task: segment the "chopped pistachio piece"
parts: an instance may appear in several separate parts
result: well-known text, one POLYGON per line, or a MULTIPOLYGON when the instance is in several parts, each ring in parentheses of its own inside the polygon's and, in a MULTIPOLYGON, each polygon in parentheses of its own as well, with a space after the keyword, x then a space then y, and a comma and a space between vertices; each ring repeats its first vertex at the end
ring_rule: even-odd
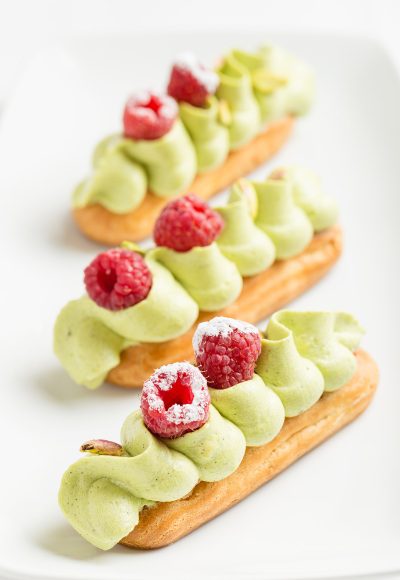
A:
POLYGON ((258 69, 253 72, 252 76, 252 80, 254 88, 260 92, 267 95, 272 93, 283 86, 287 84, 287 79, 282 77, 277 76, 270 73, 264 69, 258 69))
POLYGON ((82 452, 88 452, 94 454, 101 455, 122 456, 126 455, 126 454, 123 448, 120 444, 110 441, 100 439, 98 440, 90 440, 81 445, 80 450, 82 452))

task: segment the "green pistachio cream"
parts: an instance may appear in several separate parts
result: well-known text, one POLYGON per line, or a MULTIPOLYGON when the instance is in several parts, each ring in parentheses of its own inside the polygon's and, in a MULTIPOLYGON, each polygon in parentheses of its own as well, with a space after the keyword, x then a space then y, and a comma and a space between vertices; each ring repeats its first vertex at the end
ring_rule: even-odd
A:
POLYGON ((296 416, 311 407, 320 397, 323 391, 333 391, 344 385, 355 374, 356 360, 352 353, 359 345, 364 330, 353 317, 344 313, 320 312, 295 312, 283 310, 272 315, 262 342, 262 351, 257 363, 256 371, 264 381, 280 398, 284 406, 286 417, 296 416))
POLYGON ((223 164, 230 150, 242 147, 264 129, 266 124, 289 114, 296 116, 306 114, 311 106, 314 90, 314 77, 308 67, 289 54, 276 47, 264 47, 253 53, 234 49, 224 56, 216 72, 219 80, 215 95, 211 94, 203 107, 196 107, 182 102, 179 107, 179 116, 168 133, 159 139, 151 140, 136 140, 117 135, 105 138, 95 149, 92 174, 78 185, 72 196, 72 204, 76 209, 95 204, 100 204, 112 213, 120 214, 129 213, 140 205, 148 190, 160 197, 169 198, 186 193, 197 174, 215 169, 223 164))
POLYGON ((217 240, 217 244, 224 256, 235 263, 242 276, 253 276, 265 270, 274 262, 276 255, 274 243, 254 222, 255 212, 257 212, 257 203, 255 190, 249 182, 242 180, 233 186, 228 203, 224 206, 215 208, 223 218, 224 228, 217 240))
POLYGON ((258 200, 258 210, 256 218, 256 225, 270 237, 276 249, 276 258, 281 259, 287 259, 302 252, 311 241, 313 234, 313 227, 303 210, 297 206, 294 200, 291 185, 285 181, 279 180, 268 180, 264 182, 254 182, 258 200))
POLYGON ((178 252, 165 247, 158 247, 150 251, 151 258, 158 261, 168 268, 185 289, 196 302, 200 310, 207 311, 214 311, 222 309, 236 300, 242 289, 242 278, 235 264, 224 256, 215 242, 205 247, 196 247, 186 252, 178 252))
MULTIPOLYGON (((224 308, 233 303, 240 295, 244 277, 256 275, 268 269, 275 259, 286 259, 299 254, 306 248, 315 232, 334 224, 337 217, 337 208, 334 202, 323 193, 316 175, 303 167, 275 169, 267 181, 253 182, 242 179, 233 185, 227 204, 216 208, 224 223, 223 229, 214 243, 204 247, 197 247, 185 252, 178 252, 165 247, 156 247, 147 252, 146 260, 153 275, 153 287, 145 300, 125 310, 111 311, 98 306, 87 295, 69 302, 63 309, 57 319, 54 331, 54 350, 60 361, 74 381, 89 388, 97 388, 104 380, 110 370, 119 364, 121 352, 130 346, 145 342, 159 343, 181 336, 192 326, 200 311, 213 312, 224 308)), ((102 158, 103 152, 97 153, 102 158)))
MULTIPOLYGON (((161 439, 150 432, 144 423, 141 410, 134 411, 124 422, 121 433, 121 446, 109 442, 94 454, 86 455, 68 468, 62 479, 59 494, 59 504, 69 522, 85 539, 102 550, 110 549, 137 526, 142 508, 150 509, 158 502, 170 502, 190 494, 199 481, 213 482, 227 477, 239 467, 247 446, 261 446, 271 441, 280 433, 285 417, 292 417, 305 411, 318 401, 323 392, 338 389, 351 379, 357 365, 353 352, 358 346, 363 332, 357 320, 349 314, 326 312, 300 312, 284 310, 273 314, 262 340, 262 348, 253 379, 222 389, 209 389, 212 403, 207 421, 198 429, 172 439, 161 439)), ((181 403, 174 403, 178 414, 181 403)), ((235 320, 236 325, 250 326, 235 320)), ((229 319, 216 318, 220 323, 229 319)))
POLYGON ((246 69, 251 76, 253 89, 260 111, 261 118, 263 122, 275 120, 289 113, 294 116, 307 114, 314 100, 315 86, 314 76, 311 70, 303 63, 299 61, 289 54, 274 46, 263 46, 256 54, 237 50, 232 52, 235 57, 246 69))
POLYGON ((292 188, 293 201, 305 212, 310 221, 315 232, 318 232, 331 226, 337 221, 338 215, 338 208, 335 200, 331 197, 324 193, 319 177, 312 171, 307 168, 299 166, 290 166, 276 169, 273 173, 285 182, 289 183, 292 188))
POLYGON ((260 111, 255 97, 253 92, 251 78, 246 69, 235 58, 231 52, 224 60, 222 65, 219 70, 220 84, 217 91, 217 97, 227 103, 232 116, 229 126, 229 134, 231 149, 237 149, 249 142, 261 130, 261 124, 260 111))
POLYGON ((148 257, 146 262, 152 274, 153 282, 150 292, 144 300, 128 308, 116 312, 98 306, 88 295, 69 302, 61 311, 56 321, 54 331, 54 350, 61 363, 75 382, 92 389, 101 385, 110 370, 119 364, 121 351, 131 345, 143 342, 157 343, 167 341, 183 334, 191 327, 197 318, 199 310, 197 305, 194 301, 166 268, 148 257))
POLYGON ((187 190, 193 181, 197 171, 196 157, 193 145, 180 119, 178 119, 168 133, 159 139, 149 141, 128 139, 124 139, 124 148, 130 158, 136 162, 141 162, 146 171, 148 178, 148 187, 156 196, 169 198, 173 197, 187 190))
POLYGON ((187 103, 180 103, 180 116, 193 143, 195 149, 197 162, 197 172, 201 173, 209 171, 223 164, 229 152, 230 148, 229 131, 220 120, 220 104, 216 97, 208 97, 208 99, 205 107, 196 107, 187 103))

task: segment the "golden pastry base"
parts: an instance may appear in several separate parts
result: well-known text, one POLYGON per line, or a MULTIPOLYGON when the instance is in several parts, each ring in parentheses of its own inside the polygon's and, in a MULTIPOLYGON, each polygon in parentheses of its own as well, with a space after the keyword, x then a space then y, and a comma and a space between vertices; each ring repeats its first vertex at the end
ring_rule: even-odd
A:
POLYGON ((324 394, 320 401, 298 417, 286 419, 282 430, 272 442, 260 447, 247 448, 243 461, 237 470, 230 476, 218 482, 212 483, 201 482, 196 486, 191 494, 183 499, 154 506, 143 510, 138 524, 133 531, 120 542, 124 546, 146 549, 158 548, 174 542, 234 505, 279 473, 299 458, 357 417, 369 404, 374 394, 378 380, 378 370, 374 361, 365 351, 359 350, 356 354, 358 364, 356 373, 350 382, 336 392, 324 394))
POLYGON ((217 312, 201 312, 198 319, 188 332, 175 339, 159 343, 145 343, 127 348, 122 352, 120 364, 108 373, 107 381, 126 388, 142 387, 144 381, 161 365, 184 360, 193 361, 192 337, 199 322, 211 319, 215 316, 226 316, 254 323, 278 310, 316 283, 336 262, 342 252, 342 234, 339 226, 335 226, 315 236, 306 250, 298 256, 288 260, 275 262, 270 268, 258 275, 244 279, 243 289, 238 299, 231 305, 217 312))
MULTIPOLYGON (((108 245, 119 245, 123 240, 138 241, 152 234, 154 224, 161 210, 171 200, 156 196, 149 192, 140 205, 131 212, 126 214, 115 214, 98 204, 73 209, 73 216, 78 226, 87 237, 95 241, 108 245)), ((292 118, 288 117, 273 123, 248 144, 240 149, 230 153, 223 165, 212 171, 198 175, 187 192, 194 193, 205 200, 227 187, 240 178, 249 173, 266 161, 279 150, 286 141, 291 133, 294 122, 292 118)))

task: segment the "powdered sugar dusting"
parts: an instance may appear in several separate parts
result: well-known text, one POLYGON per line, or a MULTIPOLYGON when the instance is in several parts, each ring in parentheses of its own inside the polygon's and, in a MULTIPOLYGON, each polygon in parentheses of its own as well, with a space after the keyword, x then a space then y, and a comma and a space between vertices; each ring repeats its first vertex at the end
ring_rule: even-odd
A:
POLYGON ((167 420, 174 424, 187 424, 197 421, 202 421, 207 418, 209 403, 209 396, 206 380, 198 368, 187 362, 178 362, 163 366, 156 370, 150 378, 145 382, 142 395, 146 397, 150 409, 165 413, 167 420), (189 404, 175 404, 165 411, 164 403, 159 394, 159 390, 167 391, 171 389, 181 373, 189 376, 190 386, 194 396, 193 401, 189 404))
POLYGON ((193 336, 192 342, 194 351, 195 351, 196 355, 202 352, 201 346, 204 336, 217 336, 228 337, 233 330, 238 330, 245 334, 254 334, 259 335, 258 329, 252 324, 242 321, 226 317, 215 317, 209 321, 200 323, 197 328, 193 336))
POLYGON ((136 115, 141 115, 144 117, 156 117, 157 113, 147 106, 154 96, 159 100, 160 104, 158 115, 167 118, 175 118, 178 113, 178 106, 175 99, 166 94, 156 92, 147 90, 139 90, 129 97, 129 102, 137 108, 136 115))
POLYGON ((189 71, 205 88, 209 94, 214 94, 219 84, 219 77, 215 72, 202 67, 195 55, 189 52, 187 52, 179 55, 175 60, 174 64, 178 67, 189 71))
POLYGON ((177 379, 180 372, 188 374, 191 381, 192 390, 199 389, 203 385, 205 380, 203 376, 197 368, 187 362, 178 362, 165 365, 160 367, 154 372, 152 376, 147 382, 151 381, 157 385, 161 390, 169 390, 177 379))
POLYGON ((138 105, 142 105, 147 104, 150 100, 151 96, 151 92, 149 90, 141 89, 142 90, 138 90, 133 94, 129 97, 129 101, 130 101, 134 104, 138 105))
POLYGON ((178 112, 178 106, 175 100, 171 97, 167 95, 163 95, 163 104, 160 109, 159 114, 160 114, 164 117, 173 119, 177 116, 178 112))

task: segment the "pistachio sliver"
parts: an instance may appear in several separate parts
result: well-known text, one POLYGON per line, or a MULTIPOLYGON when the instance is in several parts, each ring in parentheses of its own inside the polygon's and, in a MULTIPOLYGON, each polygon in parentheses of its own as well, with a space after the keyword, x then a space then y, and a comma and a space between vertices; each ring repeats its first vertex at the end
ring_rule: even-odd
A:
POLYGON ((121 243, 121 247, 137 253, 143 255, 145 255, 146 251, 142 247, 135 243, 127 240, 126 240, 121 243))
POLYGON ((80 450, 82 452, 88 452, 94 454, 100 455, 121 456, 127 455, 123 448, 120 444, 111 441, 100 439, 94 439, 88 441, 81 445, 80 450))
POLYGON ((252 74, 252 82, 255 89, 263 94, 267 95, 272 93, 283 86, 287 84, 287 78, 277 76, 270 73, 264 69, 256 69, 252 74))
POLYGON ((218 117, 219 122, 223 125, 227 127, 231 126, 232 120, 232 114, 227 101, 223 99, 222 98, 219 102, 218 117))

